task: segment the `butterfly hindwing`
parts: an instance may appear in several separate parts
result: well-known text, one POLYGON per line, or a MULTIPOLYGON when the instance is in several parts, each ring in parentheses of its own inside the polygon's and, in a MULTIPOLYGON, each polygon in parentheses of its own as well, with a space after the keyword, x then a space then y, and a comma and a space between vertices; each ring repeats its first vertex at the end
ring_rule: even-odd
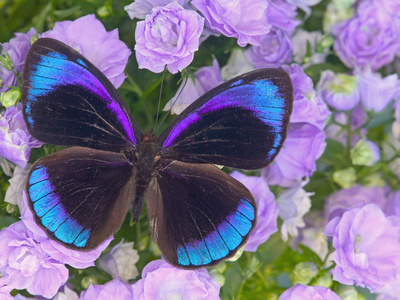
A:
POLYGON ((240 183, 227 174, 212 165, 192 164, 174 161, 164 163, 162 169, 158 170, 150 185, 147 197, 147 209, 150 225, 150 229, 153 239, 161 249, 164 258, 172 264, 179 267, 189 269, 215 265, 222 260, 233 256, 241 246, 245 243, 255 224, 257 213, 255 202, 250 192, 240 183))
POLYGON ((22 100, 24 108, 24 116, 29 132, 36 138, 49 144, 81 146, 110 151, 119 152, 128 146, 133 147, 141 140, 142 133, 137 123, 131 114, 129 109, 112 84, 98 69, 83 56, 73 49, 59 41, 48 38, 41 38, 36 41, 29 50, 24 67, 23 77, 22 100))
POLYGON ((89 250, 94 248, 119 229, 124 219, 135 191, 135 186, 132 182, 132 177, 136 169, 130 165, 122 154, 80 147, 73 147, 64 150, 58 151, 36 161, 29 172, 26 187, 29 205, 34 215, 35 221, 45 230, 49 237, 62 243, 69 248, 80 250, 89 250))
POLYGON ((159 144, 162 149, 160 155, 165 159, 173 159, 193 163, 210 163, 246 169, 259 169, 269 164, 278 153, 286 137, 290 114, 292 110, 293 90, 289 75, 281 69, 262 69, 251 72, 228 81, 205 94, 184 110, 162 134, 159 139, 159 144))

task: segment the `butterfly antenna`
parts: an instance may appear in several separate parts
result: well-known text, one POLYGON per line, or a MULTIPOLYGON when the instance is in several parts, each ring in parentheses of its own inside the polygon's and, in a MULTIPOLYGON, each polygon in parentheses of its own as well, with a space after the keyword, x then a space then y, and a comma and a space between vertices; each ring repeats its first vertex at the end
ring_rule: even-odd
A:
POLYGON ((162 75, 160 87, 160 91, 158 103, 156 119, 154 128, 157 128, 157 126, 160 110, 160 106, 162 94, 163 85, 164 81, 164 77, 166 69, 166 67, 165 65, 162 75))
MULTIPOLYGON (((176 98, 172 104, 170 110, 169 108, 169 112, 171 112, 178 99, 179 99, 181 94, 185 87, 188 81, 189 76, 187 76, 181 90, 179 92, 176 98)), ((168 116, 168 112, 163 118, 161 121, 159 126, 163 125, 162 124, 168 116)), ((157 127, 156 130, 158 129, 157 127)))

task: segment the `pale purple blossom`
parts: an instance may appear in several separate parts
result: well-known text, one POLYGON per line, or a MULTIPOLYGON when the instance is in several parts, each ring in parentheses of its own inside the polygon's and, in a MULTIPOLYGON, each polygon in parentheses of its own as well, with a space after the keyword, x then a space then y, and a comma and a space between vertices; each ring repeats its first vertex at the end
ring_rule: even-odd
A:
POLYGON ((277 199, 277 203, 279 207, 279 216, 283 221, 281 229, 281 235, 283 240, 287 242, 289 235, 293 237, 297 237, 298 233, 298 228, 301 228, 305 226, 304 220, 303 219, 304 215, 308 213, 311 207, 311 201, 310 197, 315 193, 310 193, 306 192, 303 188, 308 182, 308 180, 304 181, 299 181, 292 186, 291 188, 281 193, 277 199))
POLYGON ((103 24, 93 14, 84 16, 73 21, 67 21, 57 22, 52 30, 43 33, 39 37, 46 37, 56 39, 70 46, 88 59, 92 63, 110 80, 113 85, 117 88, 121 85, 125 78, 124 71, 131 52, 124 42, 119 39, 118 29, 107 32, 103 24))
POLYGON ((263 35, 267 34, 271 28, 267 14, 270 5, 268 1, 262 0, 251 0, 233 1, 217 0, 213 1, 209 0, 192 0, 191 3, 195 8, 199 10, 206 20, 205 25, 209 28, 228 37, 235 37, 239 46, 243 47, 249 44, 256 45, 260 45, 263 35))
POLYGON ((291 39, 287 32, 278 28, 274 28, 261 39, 261 44, 258 46, 252 46, 247 49, 246 53, 252 63, 258 68, 274 68, 278 67, 283 64, 291 63, 293 53, 291 39))
POLYGON ((186 270, 175 268, 163 260, 154 260, 145 266, 142 273, 142 278, 133 285, 133 299, 138 300, 169 299, 199 299, 215 300, 219 299, 220 284, 215 281, 209 274, 205 268, 194 270, 186 270))
POLYGON ((328 237, 332 237, 332 244, 335 250, 333 254, 333 258, 336 265, 332 272, 334 280, 347 285, 356 285, 369 288, 372 293, 394 280, 400 273, 400 242, 399 238, 400 228, 398 217, 386 217, 378 205, 372 203, 359 208, 354 208, 343 213, 341 217, 335 217, 328 223, 325 229, 325 233, 328 237))
POLYGON ((118 278, 116 278, 103 285, 95 285, 91 284, 87 290, 82 292, 79 299, 82 300, 90 300, 94 299, 99 300, 108 300, 113 299, 129 300, 133 299, 137 300, 133 296, 133 291, 131 285, 123 281, 118 278))
POLYGON ((318 64, 325 62, 327 56, 329 51, 329 47, 323 48, 322 51, 318 49, 320 52, 317 51, 317 48, 321 43, 323 36, 321 31, 314 31, 310 32, 303 29, 299 28, 293 36, 291 40, 293 48, 293 58, 296 63, 301 64, 305 68, 311 65, 318 64), (307 52, 311 49, 311 54, 310 58, 305 56, 310 54, 307 52))
POLYGON ((387 195, 386 198, 387 199, 386 204, 383 209, 386 215, 390 216, 392 215, 400 217, 400 190, 395 190, 387 195))
POLYGON ((3 157, 0 156, 0 166, 6 176, 12 177, 13 173, 13 169, 14 169, 16 165, 11 162, 3 157))
POLYGON ((293 95, 294 99, 293 106, 293 111, 291 116, 290 123, 309 123, 316 126, 320 129, 324 128, 327 120, 331 113, 326 104, 316 92, 311 78, 306 75, 302 67, 297 64, 293 64, 290 66, 285 65, 281 68, 290 75, 293 86, 293 95))
POLYGON ((359 89, 360 90, 361 102, 365 110, 369 111, 373 111, 378 113, 385 109, 390 102, 395 99, 398 95, 400 91, 400 82, 397 74, 393 74, 382 78, 381 74, 374 72, 372 72, 369 70, 364 71, 364 72, 357 74, 359 89))
POLYGON ((272 164, 262 170, 262 175, 267 178, 267 182, 271 185, 279 185, 283 187, 289 187, 305 176, 310 177, 316 169, 316 161, 324 152, 326 145, 325 139, 326 137, 325 132, 317 127, 306 123, 296 123, 294 124, 290 124, 287 138, 283 146, 278 155, 272 164))
POLYGON ((191 77, 183 81, 180 86, 174 97, 167 103, 163 110, 166 111, 170 110, 171 114, 179 114, 191 104, 206 92, 210 90, 223 82, 221 77, 221 73, 218 61, 214 58, 212 66, 206 66, 199 69, 195 74, 194 81, 191 77))
POLYGON ((265 178, 256 176, 247 176, 244 174, 234 170, 230 175, 244 185, 252 194, 257 204, 257 223, 246 244, 244 250, 253 252, 257 251, 257 247, 261 244, 267 241, 272 234, 277 231, 277 220, 279 208, 275 200, 274 194, 270 191, 265 178))
POLYGON ((269 4, 267 14, 268 18, 268 22, 272 25, 281 29, 287 32, 290 36, 294 33, 295 29, 300 23, 301 21, 296 19, 297 14, 297 10, 296 6, 289 3, 289 1, 281 0, 268 0, 269 4))
POLYGON ((25 168, 22 168, 17 165, 14 170, 12 178, 8 180, 10 184, 6 191, 4 201, 9 203, 13 205, 17 205, 21 210, 22 200, 22 191, 23 191, 25 187, 26 177, 30 169, 31 165, 32 164, 27 164, 25 168))
POLYGON ((310 6, 313 6, 318 4, 323 0, 286 0, 288 3, 298 7, 299 8, 303 10, 306 14, 306 16, 309 16, 311 14, 311 10, 310 6))
POLYGON ((134 279, 139 275, 138 270, 135 264, 138 262, 139 258, 138 251, 133 249, 133 242, 123 243, 123 239, 121 242, 114 246, 110 251, 100 258, 98 262, 100 267, 105 271, 113 276, 113 279, 117 277, 126 282, 132 279, 134 279))
POLYGON ((340 300, 341 298, 335 293, 331 290, 325 287, 321 286, 307 286, 302 284, 298 284, 288 289, 283 293, 279 296, 278 300, 300 300, 304 299, 311 300, 340 300))
POLYGON ((358 6, 356 15, 352 18, 344 22, 336 27, 333 32, 335 37, 334 48, 338 55, 345 65, 351 68, 360 68, 369 67, 374 70, 376 70, 392 61, 400 48, 400 18, 393 16, 384 9, 382 9, 381 1, 364 1, 358 6))
POLYGON ((337 191, 332 194, 326 199, 325 208, 325 215, 326 221, 329 221, 336 217, 341 217, 345 212, 354 208, 360 208, 368 204, 372 203, 378 205, 382 210, 385 208, 386 202, 385 189, 380 187, 366 187, 359 185, 355 185, 348 189, 342 189, 337 191))
POLYGON ((325 70, 327 71, 322 72, 318 86, 319 93, 324 101, 328 104, 335 109, 340 111, 344 111, 352 109, 360 102, 360 94, 356 76, 344 74, 336 74, 330 70, 325 70))
POLYGON ((33 218, 33 215, 28 206, 25 191, 22 194, 22 199, 21 220, 27 228, 30 236, 50 258, 64 264, 68 264, 74 268, 83 269, 94 265, 94 261, 99 257, 101 253, 108 245, 111 241, 112 237, 107 239, 95 249, 88 251, 83 251, 71 250, 54 240, 50 239, 42 228, 37 225, 33 218))
POLYGON ((12 106, 8 108, 0 114, 0 139, 1 143, 0 150, 0 156, 5 158, 16 164, 22 168, 25 168, 30 155, 31 149, 41 147, 42 143, 31 136, 28 131, 22 113, 22 104, 19 102, 16 106, 12 106))
POLYGON ((176 2, 181 6, 186 8, 189 1, 190 0, 135 0, 135 1, 128 5, 124 7, 124 9, 128 14, 131 19, 137 18, 138 19, 145 19, 147 15, 151 13, 153 8, 158 7, 166 6, 168 4, 175 1, 176 2))
POLYGON ((243 74, 254 70, 255 68, 254 64, 250 61, 243 48, 235 48, 231 53, 229 58, 227 64, 221 68, 221 75, 223 80, 228 80, 243 74))
MULTIPOLYGON (((16 37, 11 39, 9 42, 1 44, 2 48, 2 54, 8 53, 13 63, 14 68, 17 72, 22 73, 25 60, 29 49, 31 45, 30 41, 32 37, 37 34, 36 29, 32 28, 26 33, 15 33, 16 37)), ((15 76, 11 70, 8 70, 0 66, 0 79, 2 80, 0 89, 0 93, 9 90, 8 86, 17 86, 17 80, 15 76)))
POLYGON ((2 283, 17 289, 26 289, 31 295, 41 295, 48 298, 52 298, 57 292, 60 286, 66 283, 68 276, 68 270, 65 265, 49 256, 42 248, 40 242, 36 241, 29 230, 22 221, 18 221, 5 228, 0 231, 0 271, 2 275, 2 283))
POLYGON ((195 53, 198 49, 200 36, 203 29, 204 20, 197 12, 185 9, 176 2, 173 2, 163 7, 157 7, 153 9, 152 14, 146 16, 146 19, 137 23, 135 34, 136 43, 135 48, 137 60, 140 68, 146 68, 153 72, 158 73, 162 72, 166 66, 169 71, 174 74, 188 66, 192 61, 195 53))

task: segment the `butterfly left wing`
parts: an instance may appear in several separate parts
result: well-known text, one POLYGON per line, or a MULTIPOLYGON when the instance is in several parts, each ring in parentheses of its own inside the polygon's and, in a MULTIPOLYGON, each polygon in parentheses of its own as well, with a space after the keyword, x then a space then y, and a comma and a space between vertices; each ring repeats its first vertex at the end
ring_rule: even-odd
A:
POLYGON ((242 75, 224 83, 205 94, 185 109, 161 135, 158 140, 161 151, 159 155, 165 159, 174 159, 190 163, 210 163, 245 169, 255 169, 264 167, 270 163, 278 153, 286 137, 293 100, 293 90, 291 80, 288 74, 280 69, 261 69, 242 75))
POLYGON ((252 230, 256 221, 257 211, 254 199, 251 194, 242 184, 214 166, 206 164, 190 164, 177 161, 165 162, 160 168, 156 168, 156 174, 150 183, 147 195, 147 209, 152 237, 161 250, 164 258, 173 265, 187 269, 194 269, 202 267, 215 265, 222 260, 233 256, 246 241, 252 230))
POLYGON ((35 222, 44 229, 49 237, 63 244, 69 248, 77 250, 90 250, 95 248, 103 241, 118 230, 123 222, 135 191, 135 186, 132 181, 136 168, 129 164, 123 154, 80 147, 73 147, 64 150, 58 151, 36 161, 29 172, 26 187, 29 205, 34 215, 35 222))

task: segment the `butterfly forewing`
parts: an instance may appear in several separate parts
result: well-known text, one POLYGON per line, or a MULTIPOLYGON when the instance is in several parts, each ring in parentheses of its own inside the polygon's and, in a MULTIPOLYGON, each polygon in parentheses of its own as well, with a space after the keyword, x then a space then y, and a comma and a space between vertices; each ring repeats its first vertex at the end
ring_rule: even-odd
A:
POLYGON ((246 169, 254 169, 261 168, 269 164, 278 153, 286 137, 293 100, 293 89, 289 75, 281 69, 261 69, 242 75, 219 86, 205 94, 187 108, 161 135, 159 139, 159 144, 162 149, 160 154, 162 158, 178 160, 193 163, 210 163, 246 169))
POLYGON ((222 260, 233 256, 241 246, 245 243, 255 224, 257 213, 255 202, 251 194, 242 184, 214 166, 206 164, 202 165, 171 161, 162 164, 162 169, 158 170, 150 185, 147 197, 147 211, 150 223, 150 229, 153 239, 159 246, 165 259, 172 264, 183 268, 194 269, 201 267, 214 265, 222 260))
POLYGON ((24 116, 29 132, 36 138, 47 143, 61 145, 83 146, 98 149, 119 152, 128 146, 133 147, 141 140, 142 134, 138 125, 132 116, 127 106, 109 80, 91 63, 87 59, 70 47, 54 39, 43 38, 37 40, 32 46, 27 56, 24 67, 22 95, 22 101, 24 108, 24 116))
POLYGON ((26 187, 29 205, 34 214, 35 221, 43 228, 50 237, 73 249, 88 250, 93 249, 119 229, 124 219, 135 191, 135 186, 131 178, 137 170, 130 165, 122 154, 80 147, 73 147, 56 152, 36 161, 29 172, 26 187))

